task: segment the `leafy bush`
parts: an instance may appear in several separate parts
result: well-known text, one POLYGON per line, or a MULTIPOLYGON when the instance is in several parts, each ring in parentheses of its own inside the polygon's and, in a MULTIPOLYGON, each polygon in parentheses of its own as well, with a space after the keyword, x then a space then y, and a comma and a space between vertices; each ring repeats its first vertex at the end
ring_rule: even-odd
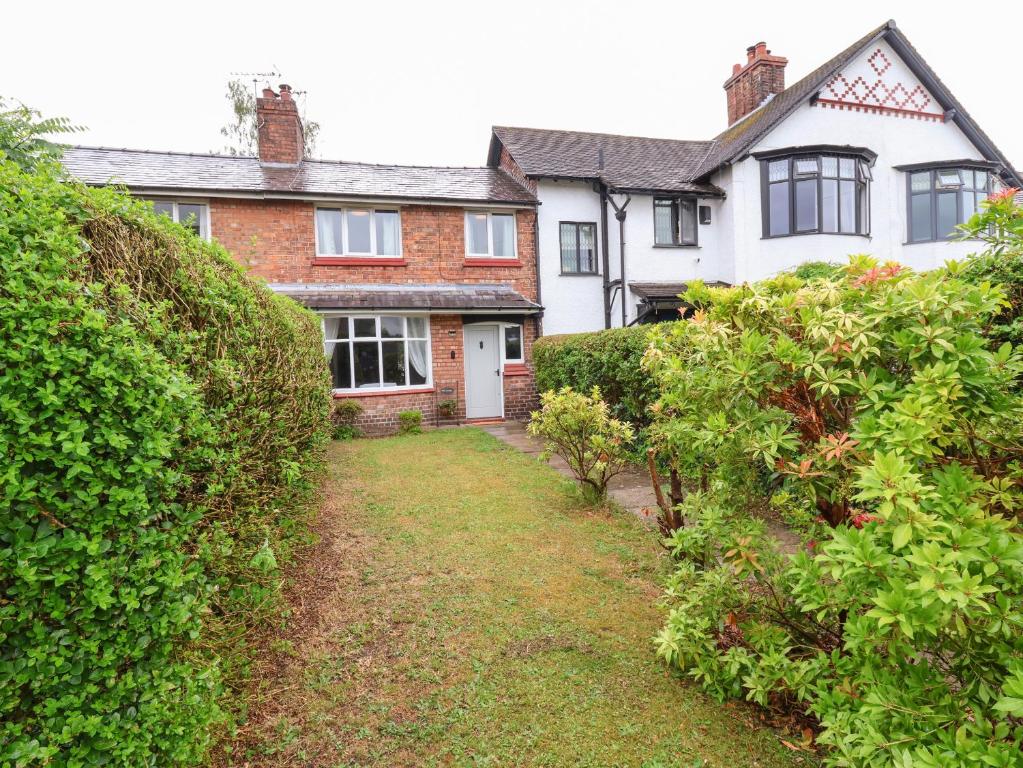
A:
POLYGON ((542 392, 570 387, 579 392, 589 392, 594 386, 599 387, 614 417, 629 422, 638 431, 642 431, 649 422, 648 406, 657 398, 656 386, 641 365, 651 326, 647 325, 576 334, 548 336, 537 340, 533 348, 537 391, 542 392))
POLYGON ((402 411, 398 414, 399 422, 399 434, 420 434, 422 431, 422 413, 417 410, 402 411))
POLYGON ((856 256, 835 278, 805 282, 790 274, 750 286, 713 290, 694 285, 694 297, 708 304, 691 322, 666 326, 657 332, 646 362, 661 392, 651 433, 662 460, 678 472, 686 491, 677 511, 684 524, 667 539, 679 563, 666 589, 673 606, 657 642, 659 653, 719 697, 740 697, 805 718, 834 766, 1006 766, 1019 764, 1023 709, 1023 541, 1018 520, 1023 442, 1023 402, 1012 387, 1023 366, 1009 344, 991 350, 983 332, 1005 301, 1001 289, 965 283, 958 265, 924 275, 856 256), (755 510, 772 510, 802 531, 804 546, 792 557, 781 554, 755 510))
POLYGON ((360 403, 352 399, 345 398, 335 401, 332 413, 332 439, 337 440, 350 440, 361 436, 361 431, 355 426, 355 422, 364 410, 360 403))
POLYGON ((841 275, 842 266, 833 263, 820 261, 811 261, 803 264, 796 268, 793 273, 797 278, 807 281, 817 279, 833 279, 841 275))
POLYGON ((18 165, 23 169, 31 171, 39 163, 59 158, 63 151, 63 146, 46 138, 57 134, 67 134, 83 131, 82 127, 74 125, 66 117, 45 118, 36 110, 19 103, 13 104, 0 95, 0 151, 5 155, 7 160, 18 165))
POLYGON ((273 567, 295 518, 297 500, 326 431, 329 382, 316 323, 306 311, 247 279, 221 248, 203 242, 143 204, 111 190, 89 190, 60 179, 59 169, 41 161, 31 175, 0 156, 0 497, 0 729, 0 765, 169 765, 197 762, 208 748, 210 727, 226 718, 220 707, 224 666, 237 663, 246 628, 266 615, 280 586, 273 567))
POLYGON ((602 398, 600 388, 594 387, 589 396, 566 387, 558 391, 546 391, 541 396, 541 410, 532 414, 527 430, 530 435, 543 438, 548 452, 557 454, 564 459, 588 495, 597 500, 605 499, 608 482, 625 467, 629 457, 628 450, 635 435, 631 425, 611 417, 608 405, 602 398))
POLYGON ((964 280, 978 285, 986 282, 1001 285, 1006 292, 1008 303, 993 319, 992 327, 988 329, 988 335, 996 345, 1009 341, 1015 346, 1023 342, 1023 209, 1014 202, 1015 189, 1009 189, 990 198, 984 210, 962 228, 964 236, 977 239, 985 245, 982 252, 964 264, 961 276, 964 280))

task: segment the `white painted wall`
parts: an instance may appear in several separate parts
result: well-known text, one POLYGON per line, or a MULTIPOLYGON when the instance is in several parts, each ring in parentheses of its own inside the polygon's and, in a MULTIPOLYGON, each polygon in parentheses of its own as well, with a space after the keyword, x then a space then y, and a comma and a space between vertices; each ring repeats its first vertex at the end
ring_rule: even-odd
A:
POLYGON ((544 335, 598 330, 604 327, 602 275, 561 275, 560 254, 560 221, 596 222, 597 226, 599 253, 600 231, 600 208, 598 195, 592 191, 592 185, 584 182, 539 181, 538 194, 541 204, 538 209, 541 302, 545 309, 542 322, 544 335))
MULTIPOLYGON (((756 280, 813 260, 844 262, 849 254, 868 253, 882 260, 896 260, 918 270, 934 269, 950 259, 962 259, 977 249, 972 242, 940 242, 908 244, 906 175, 893 167, 922 162, 983 158, 955 124, 914 119, 890 114, 835 109, 806 103, 752 148, 753 152, 818 144, 863 146, 877 153, 870 190, 871 210, 871 236, 818 234, 762 239, 760 164, 750 157, 732 166, 730 179, 724 174, 714 182, 728 191, 725 213, 729 226, 735 230, 736 282, 756 280)), ((894 65, 887 74, 913 88, 916 81, 891 49, 881 43, 894 65)), ((849 70, 848 80, 864 72, 865 61, 859 61, 849 70)), ((927 111, 941 109, 932 102, 927 111)))
MULTIPOLYGON (((600 198, 589 183, 566 181, 540 181, 538 187, 539 199, 540 271, 542 300, 545 310, 543 325, 545 335, 596 330, 604 327, 602 275, 562 275, 560 267, 560 221, 596 222, 598 229, 598 253, 600 249, 600 198)), ((720 240, 724 230, 718 223, 723 214, 721 200, 700 200, 698 204, 712 207, 712 225, 698 227, 698 247, 654 247, 653 195, 633 195, 626 209, 626 282, 678 282, 699 278, 730 282, 734 272, 731 260, 721 258, 720 240)), ((620 279, 620 234, 613 207, 608 205, 610 280, 620 279)), ((613 327, 621 327, 621 291, 614 295, 611 317, 613 327)), ((625 300, 628 323, 636 318, 638 298, 628 290, 625 300)), ((621 205, 625 197, 620 195, 614 198, 621 205)))
MULTIPOLYGON (((870 188, 871 236, 820 234, 762 239, 760 164, 750 157, 720 172, 712 181, 726 191, 726 200, 699 200, 712 208, 712 225, 698 225, 698 248, 654 247, 652 196, 635 194, 629 203, 626 224, 626 282, 683 282, 697 278, 734 283, 761 279, 810 261, 844 262, 849 254, 869 253, 881 260, 895 260, 919 270, 936 268, 949 259, 963 259, 977 248, 974 243, 946 242, 908 244, 906 175, 893 167, 912 163, 983 158, 955 124, 915 119, 889 114, 836 109, 805 104, 752 148, 752 152, 820 144, 866 147, 878 155, 870 188)), ((599 197, 590 183, 541 181, 538 186, 542 302, 546 309, 543 325, 545 335, 603 329, 604 324, 601 276, 564 276, 560 274, 559 221, 593 221, 600 225, 599 197)), ((911 91, 917 84, 911 73, 886 44, 879 44, 892 63, 883 76, 888 86, 898 82, 911 91)), ((618 224, 608 206, 610 279, 620 277, 618 224)), ((851 83, 859 76, 868 82, 872 70, 867 60, 874 47, 844 72, 851 83)), ((629 291, 626 296, 627 322, 636 318, 638 298, 629 291)), ((612 326, 621 326, 621 293, 612 305, 612 326)), ((940 109, 932 98, 925 111, 934 112, 940 109)))

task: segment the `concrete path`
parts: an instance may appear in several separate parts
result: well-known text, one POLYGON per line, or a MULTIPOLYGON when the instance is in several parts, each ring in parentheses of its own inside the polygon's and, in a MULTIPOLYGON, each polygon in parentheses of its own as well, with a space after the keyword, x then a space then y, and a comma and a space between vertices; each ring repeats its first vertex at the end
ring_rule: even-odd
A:
MULTIPOLYGON (((651 527, 656 527, 657 506, 656 499, 648 474, 643 467, 631 465, 609 483, 609 496, 622 507, 639 517, 651 527)), ((528 435, 522 422, 508 421, 503 423, 480 425, 483 430, 516 449, 538 458, 543 451, 543 441, 528 435)), ((783 554, 794 554, 802 545, 797 535, 777 519, 762 516, 767 532, 776 539, 783 554)), ((549 465, 568 478, 575 479, 566 462, 559 456, 554 455, 548 460, 549 465)))
MULTIPOLYGON (((648 474, 639 467, 630 466, 610 481, 609 488, 609 496, 621 506, 639 517, 652 526, 656 525, 656 499, 648 474)), ((538 458, 543 451, 543 441, 528 435, 522 422, 509 421, 497 424, 480 425, 482 429, 502 441, 523 452, 538 458)), ((548 460, 549 465, 568 478, 575 479, 566 462, 560 457, 555 455, 548 460)))

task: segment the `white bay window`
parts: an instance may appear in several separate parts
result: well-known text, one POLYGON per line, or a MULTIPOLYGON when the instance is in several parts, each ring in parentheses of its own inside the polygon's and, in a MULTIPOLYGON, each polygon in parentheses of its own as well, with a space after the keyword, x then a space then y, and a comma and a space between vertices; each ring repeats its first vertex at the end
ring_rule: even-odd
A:
POLYGON ((428 386, 431 381, 429 318, 424 316, 370 315, 330 316, 323 318, 324 349, 328 360, 335 390, 346 391, 385 390, 428 386))

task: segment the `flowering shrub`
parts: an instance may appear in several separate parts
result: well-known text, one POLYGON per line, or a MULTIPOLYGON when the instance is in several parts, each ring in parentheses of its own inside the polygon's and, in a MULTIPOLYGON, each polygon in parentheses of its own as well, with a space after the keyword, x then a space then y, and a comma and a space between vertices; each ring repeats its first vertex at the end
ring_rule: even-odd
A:
POLYGON ((678 473, 685 491, 676 511, 684 524, 666 539, 679 563, 666 588, 671 605, 666 625, 656 639, 659 654, 718 697, 741 697, 803 719, 834 766, 1007 766, 1020 764, 1023 715, 1023 545, 1017 514, 1022 507, 1023 403, 1013 388, 1023 366, 1009 343, 991 348, 984 332, 1007 302, 1001 288, 965 282, 959 264, 927 275, 856 256, 834 275, 805 280, 789 274, 751 286, 711 290, 695 284, 687 298, 702 308, 690 323, 668 325, 656 332, 645 362, 661 390, 651 431, 659 459, 678 473), (752 509, 780 515, 803 534, 800 552, 783 556, 752 509))
POLYGON ((623 469, 628 459, 628 452, 634 433, 630 425, 611 417, 608 405, 601 397, 600 389, 595 386, 587 396, 566 387, 558 391, 549 391, 541 394, 541 410, 532 414, 527 430, 529 434, 543 438, 548 452, 556 453, 565 460, 586 493, 596 499, 604 499, 609 481, 623 469))

